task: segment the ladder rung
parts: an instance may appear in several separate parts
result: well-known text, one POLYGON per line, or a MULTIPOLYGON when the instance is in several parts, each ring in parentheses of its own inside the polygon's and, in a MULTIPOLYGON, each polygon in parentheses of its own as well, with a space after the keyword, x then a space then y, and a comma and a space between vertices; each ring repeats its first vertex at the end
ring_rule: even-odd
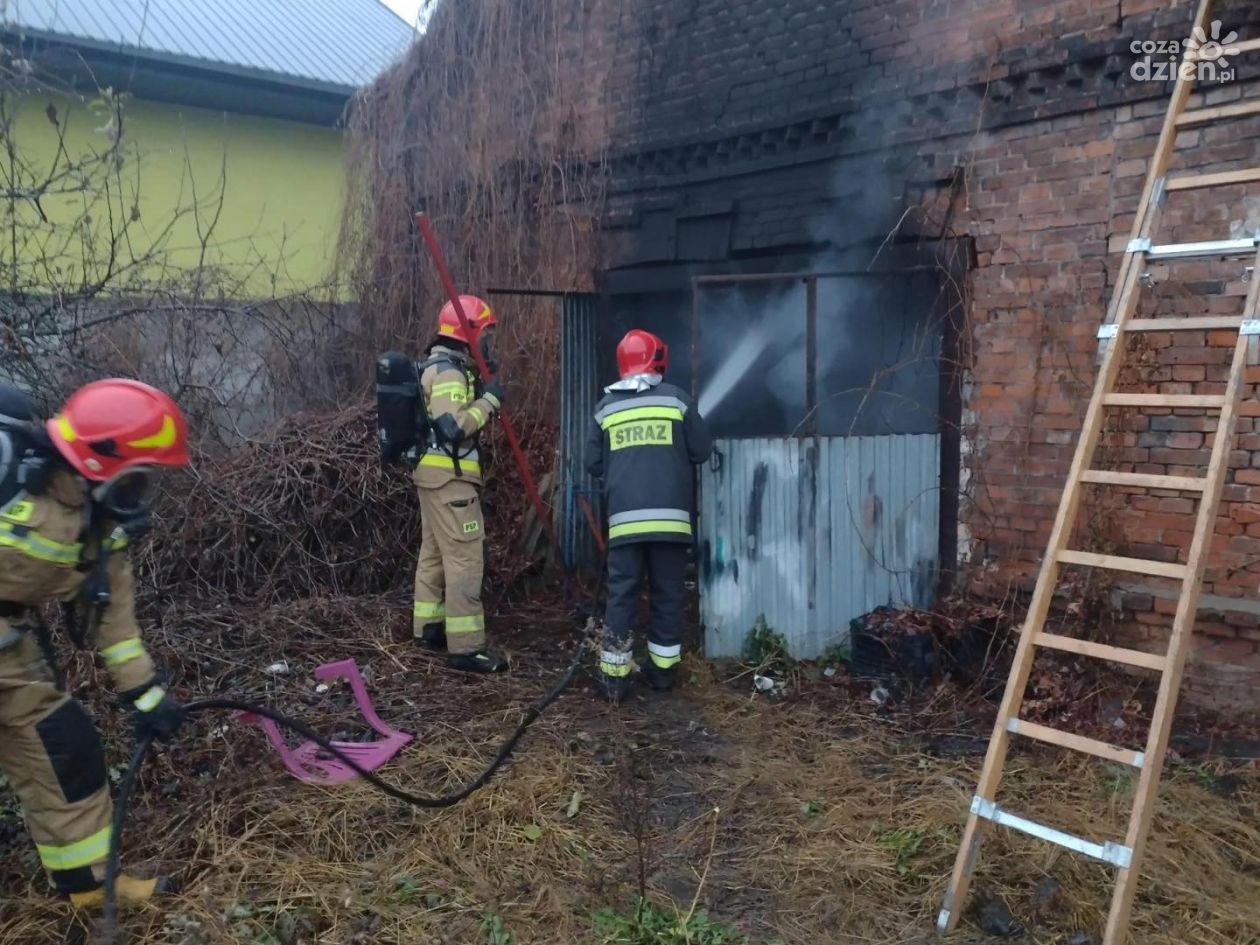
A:
POLYGON ((1177 127, 1183 128, 1221 120, 1260 114, 1260 100, 1185 111, 1177 119, 1177 127))
MULTIPOLYGON (((1260 50, 1260 38, 1228 44, 1228 55, 1232 56, 1260 50)), ((1185 62, 1194 62, 1199 61, 1198 50, 1186 50, 1184 57, 1185 62)))
POLYGON ((1166 665, 1166 657, 1137 650, 1131 650, 1054 634, 1039 632, 1032 641, 1036 645, 1117 663, 1155 670, 1162 672, 1166 665))
POLYGON ((1179 176, 1168 180, 1166 184, 1166 191, 1180 191, 1230 185, 1260 181, 1260 168, 1249 168, 1235 171, 1179 176))
POLYGON ((1061 747, 1093 755, 1100 758, 1141 768, 1145 759, 1144 752, 1130 750, 1101 741, 1067 732, 1020 719, 1009 719, 1007 725, 1008 731, 1061 747))
POLYGON ((1205 316, 1203 317, 1168 318, 1154 318, 1132 319, 1125 323, 1124 330, 1130 332, 1191 330, 1239 330, 1244 320, 1243 316, 1205 316))
MULTIPOLYGON (((1230 56, 1239 55, 1249 52, 1260 50, 1260 39, 1250 40, 1229 44, 1228 48, 1230 56)), ((1184 56, 1185 62, 1194 62, 1199 61, 1198 50, 1186 50, 1184 56)))
POLYGON ((1105 395, 1103 401, 1106 406, 1191 407, 1222 408, 1226 400, 1223 395, 1183 395, 1161 394, 1133 394, 1114 393, 1105 395))
POLYGON ((1045 826, 1013 814, 994 803, 977 795, 973 799, 970 812, 979 817, 1111 864, 1126 870, 1132 861, 1132 851, 1129 847, 1109 841, 1103 844, 1098 844, 1053 828, 1045 826))
POLYGON ((1081 481, 1089 483, 1193 491, 1203 491, 1207 481, 1201 478, 1096 470, 1088 470, 1081 475, 1081 481))
POLYGON ((1058 553, 1059 563, 1081 565, 1129 572, 1153 576, 1181 579, 1185 578, 1186 566, 1181 564, 1071 550, 1064 550, 1058 553))
POLYGON ((1144 251, 1147 261, 1155 261, 1171 259, 1242 256, 1254 253, 1257 246, 1257 238, 1249 238, 1146 246, 1139 242, 1132 251, 1144 251))

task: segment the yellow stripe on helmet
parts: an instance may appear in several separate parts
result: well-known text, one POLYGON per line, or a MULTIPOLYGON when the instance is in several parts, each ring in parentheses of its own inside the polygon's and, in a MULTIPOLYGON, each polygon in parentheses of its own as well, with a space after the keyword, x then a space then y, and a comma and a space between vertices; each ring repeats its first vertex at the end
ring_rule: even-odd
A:
POLYGON ((77 438, 76 432, 64 414, 60 414, 54 419, 59 433, 66 442, 74 442, 77 438))
POLYGON ((176 426, 173 418, 168 414, 163 417, 160 431, 150 436, 128 442, 127 445, 134 448, 148 448, 159 449, 172 446, 176 440, 176 426))

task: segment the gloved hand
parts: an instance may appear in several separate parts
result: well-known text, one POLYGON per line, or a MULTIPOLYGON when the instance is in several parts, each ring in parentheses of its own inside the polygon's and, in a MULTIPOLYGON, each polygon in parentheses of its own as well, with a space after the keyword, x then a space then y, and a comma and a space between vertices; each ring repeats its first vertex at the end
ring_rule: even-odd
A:
POLYGON ((489 401, 496 410, 500 409, 505 396, 502 386, 496 376, 483 386, 482 396, 489 401))
POLYGON ((156 678, 149 683, 122 694, 123 698, 132 705, 134 726, 138 737, 152 736, 161 741, 168 741, 175 735, 186 719, 186 712, 182 704, 167 694, 156 678))

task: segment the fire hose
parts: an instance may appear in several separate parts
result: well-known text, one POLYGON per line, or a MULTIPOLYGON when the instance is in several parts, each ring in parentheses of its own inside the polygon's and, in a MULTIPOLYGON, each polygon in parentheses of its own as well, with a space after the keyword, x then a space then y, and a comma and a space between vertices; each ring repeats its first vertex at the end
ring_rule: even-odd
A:
MULTIPOLYGON (((470 342, 468 346, 478 368, 482 381, 487 382, 492 379, 490 369, 480 346, 474 342, 476 333, 466 312, 435 233, 426 213, 420 212, 415 215, 416 223, 428 247, 444 289, 470 342)), ((535 510, 553 548, 559 547, 551 517, 543 501, 527 461, 514 427, 506 410, 500 407, 497 412, 503 432, 514 458, 520 476, 535 510)))
MULTIPOLYGON (((500 745, 493 758, 480 773, 457 790, 446 795, 430 796, 418 795, 393 785, 367 770, 304 722, 262 705, 229 697, 210 697, 185 704, 184 709, 190 716, 215 710, 253 713, 273 721, 283 728, 310 740, 353 770, 369 784, 385 795, 419 809, 436 810, 456 805, 487 784, 507 760, 523 735, 541 715, 572 683, 593 637, 594 624, 590 624, 586 633, 577 646, 574 656, 555 686, 528 708, 518 725, 500 745)), ((116 945, 115 933, 117 908, 116 882, 120 869, 122 834, 136 782, 154 740, 151 735, 138 739, 118 789, 104 880, 103 939, 105 945, 116 945)))
MULTIPOLYGON (((190 715, 213 711, 248 712, 272 720, 276 724, 315 743, 385 795, 419 809, 434 810, 456 805, 487 784, 511 755, 517 743, 539 716, 571 685, 594 635, 593 622, 579 643, 572 660, 554 687, 527 709, 523 717, 482 772, 453 793, 436 796, 418 795, 395 786, 368 771, 305 723, 265 706, 230 697, 212 697, 187 703, 183 709, 190 715)), ((116 882, 120 868, 122 834, 136 782, 154 740, 151 735, 138 739, 118 789, 104 880, 103 939, 105 945, 115 945, 117 902, 116 882)), ((552 520, 532 475, 518 437, 506 411, 500 408, 497 416, 534 509, 554 549, 559 547, 552 520)), ((414 218, 429 249, 444 288, 469 339, 475 334, 426 213, 420 212, 414 218)), ((583 514, 601 553, 605 551, 603 536, 584 496, 581 500, 583 514)), ((479 344, 468 345, 483 381, 491 380, 490 370, 479 344)), ((606 570, 600 567, 601 586, 606 570)))
MULTIPOLYGON (((543 500, 514 427, 506 410, 501 405, 497 413, 504 435, 514 459, 519 475, 552 548, 558 551, 560 546, 550 513, 543 500)), ((475 339, 475 333, 428 215, 422 211, 415 214, 415 222, 429 251, 443 288, 468 338, 475 339)), ((604 536, 584 496, 580 501, 586 522, 595 543, 602 554, 606 551, 604 536)), ((483 382, 491 381, 492 375, 484 354, 478 344, 470 342, 469 347, 483 382)), ((560 558, 566 599, 569 595, 569 572, 560 558)))

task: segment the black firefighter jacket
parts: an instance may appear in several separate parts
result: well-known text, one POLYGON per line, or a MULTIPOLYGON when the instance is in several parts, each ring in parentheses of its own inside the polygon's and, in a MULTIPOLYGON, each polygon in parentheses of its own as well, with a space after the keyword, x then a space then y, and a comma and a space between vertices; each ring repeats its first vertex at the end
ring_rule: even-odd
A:
POLYGON ((665 382, 641 392, 612 390, 598 403, 589 435, 588 470, 593 477, 605 479, 609 546, 648 541, 691 542, 693 533, 694 493, 693 465, 707 461, 713 445, 709 429, 689 396, 679 388, 665 382))

